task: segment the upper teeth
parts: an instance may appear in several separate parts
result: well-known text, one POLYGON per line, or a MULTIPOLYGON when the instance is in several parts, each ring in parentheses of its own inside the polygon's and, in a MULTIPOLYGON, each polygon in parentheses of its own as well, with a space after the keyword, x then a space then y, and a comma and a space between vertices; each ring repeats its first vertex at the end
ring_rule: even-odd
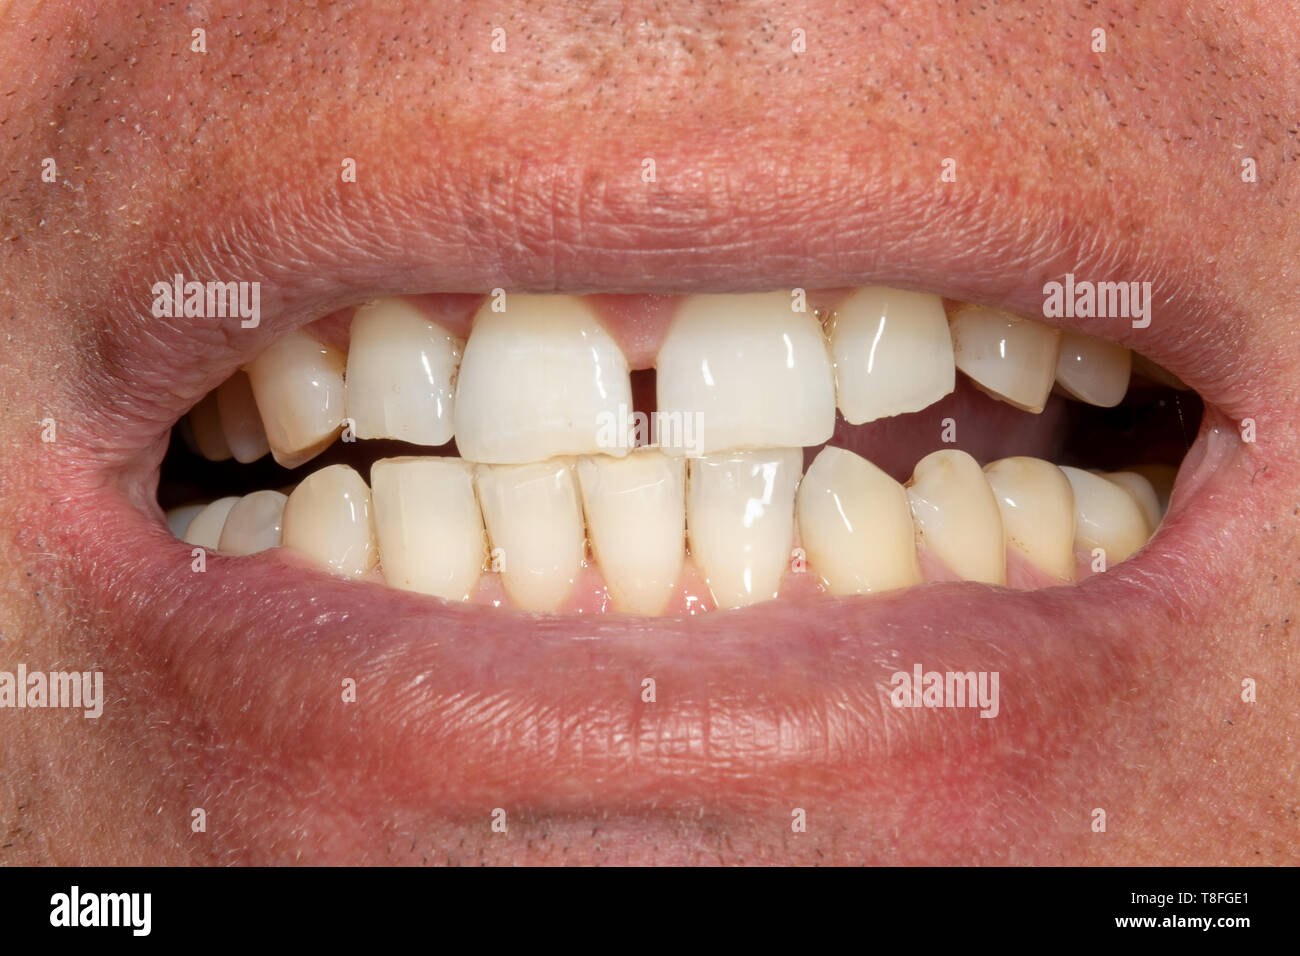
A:
POLYGON ((184 523, 187 542, 242 555, 281 543, 342 575, 365 576, 379 563, 389 584, 458 601, 475 596, 484 567, 498 571, 510 601, 529 610, 555 610, 574 600, 588 540, 616 611, 660 614, 679 586, 687 545, 717 604, 730 607, 776 596, 798 543, 817 578, 833 593, 875 592, 911 585, 936 574, 1005 584, 1008 548, 1056 581, 1073 578, 1076 547, 1104 547, 1112 564, 1142 545, 1159 519, 1161 503, 1145 478, 1130 472, 1108 479, 1030 459, 1008 459, 983 469, 964 452, 942 450, 920 460, 907 490, 859 455, 833 448, 823 449, 800 484, 803 448, 824 443, 834 430, 836 404, 852 424, 923 409, 952 391, 957 367, 988 392, 1022 408, 1041 412, 1055 380, 1074 397, 1106 406, 1117 402, 1128 376, 1128 350, 981 307, 961 306, 948 321, 938 296, 865 287, 845 298, 825 327, 786 293, 686 297, 657 355, 658 414, 697 419, 693 446, 664 439, 664 449, 630 452, 632 393, 627 359, 585 300, 571 296, 508 295, 503 312, 485 303, 464 344, 404 300, 385 300, 357 310, 347 355, 299 329, 273 344, 191 414, 191 432, 204 455, 252 460, 267 449, 290 468, 316 455, 349 423, 357 434, 438 446, 455 437, 462 458, 389 458, 372 467, 373 494, 355 470, 335 465, 304 480, 288 498, 275 491, 216 502, 184 523))
POLYGON ((875 287, 858 289, 837 308, 830 331, 839 407, 847 423, 860 424, 884 417, 921 410, 954 391, 955 375, 953 344, 941 298, 937 296, 875 287))
POLYGON ((602 420, 631 408, 631 390, 627 360, 588 306, 578 297, 515 295, 509 297, 504 311, 496 313, 488 303, 479 312, 461 364, 455 414, 457 444, 463 456, 472 461, 496 464, 536 462, 555 456, 604 452, 617 456, 627 453, 627 441, 605 449, 599 444, 602 420))
POLYGON ((344 356, 339 350, 319 342, 301 330, 295 330, 272 344, 246 367, 272 454, 284 467, 294 467, 312 458, 331 443, 342 427, 344 416, 344 356))
POLYGON ((824 332, 811 312, 792 312, 790 295, 782 293, 747 295, 698 295, 684 301, 659 351, 656 365, 659 414, 669 416, 697 416, 702 425, 702 442, 695 455, 730 449, 820 445, 832 436, 835 420, 835 394, 824 332))
POLYGON ((389 299, 360 308, 352 322, 346 372, 347 413, 359 438, 390 438, 430 446, 444 445, 453 436, 454 386, 464 344, 444 331, 403 300, 389 299))

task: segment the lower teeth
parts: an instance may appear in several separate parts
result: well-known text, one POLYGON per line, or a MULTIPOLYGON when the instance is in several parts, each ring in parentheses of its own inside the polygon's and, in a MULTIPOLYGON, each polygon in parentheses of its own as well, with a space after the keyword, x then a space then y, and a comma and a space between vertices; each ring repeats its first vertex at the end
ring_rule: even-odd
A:
POLYGON ((187 544, 243 556, 281 546, 336 574, 456 601, 488 602, 499 590, 518 609, 543 612, 612 610, 640 614, 752 604, 796 591, 804 574, 815 589, 834 594, 876 593, 938 580, 970 580, 998 584, 1065 583, 1082 577, 1130 557, 1153 533, 1148 509, 1161 507, 1152 482, 1133 471, 1109 477, 1026 457, 1001 459, 983 469, 965 452, 945 449, 924 458, 907 488, 855 453, 827 445, 801 477, 799 448, 721 453, 687 461, 642 448, 624 460, 556 459, 535 465, 485 466, 445 457, 394 457, 373 463, 373 489, 348 465, 332 465, 311 474, 287 496, 271 490, 215 501, 187 519, 182 535, 187 544), (706 594, 691 593, 695 577, 703 578, 706 594))

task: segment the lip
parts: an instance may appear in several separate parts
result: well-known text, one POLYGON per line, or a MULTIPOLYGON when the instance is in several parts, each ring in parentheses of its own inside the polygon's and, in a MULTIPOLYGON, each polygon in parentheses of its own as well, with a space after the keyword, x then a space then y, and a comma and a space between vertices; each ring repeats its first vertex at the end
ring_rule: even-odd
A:
POLYGON ((593 193, 591 172, 558 163, 516 179, 512 208, 491 215, 492 164, 443 193, 432 176, 412 188, 348 200, 335 193, 297 197, 289 209, 232 207, 229 221, 274 223, 236 242, 186 239, 181 254, 121 271, 114 285, 132 292, 107 314, 96 350, 103 364, 82 374, 84 418, 69 424, 49 473, 55 501, 25 533, 66 556, 88 620, 118 657, 144 669, 133 687, 217 744, 193 785, 213 799, 239 775, 236 756, 253 754, 276 767, 274 786, 299 793, 327 824, 332 851, 366 858, 374 849, 357 820, 367 810, 479 820, 496 806, 528 818, 760 816, 788 830, 790 807, 868 808, 879 827, 914 825, 921 807, 935 825, 926 853, 990 827, 995 794, 1055 786, 1050 766, 1099 758, 1118 720, 1137 733, 1146 717, 1126 705, 1143 674, 1191 662, 1175 625, 1199 615, 1231 562, 1253 456, 1236 442, 1231 420, 1272 407, 1263 398, 1272 356, 1225 364, 1225 344, 1243 334, 1243 310, 1194 275, 1173 234, 1144 260, 1103 239, 1120 231, 1104 220, 1070 244, 1052 239, 1050 216, 1020 217, 1016 203, 1042 199, 1010 185, 962 203, 849 166, 844 182, 798 172, 768 199, 764 172, 735 188, 736 172, 708 153, 690 156, 688 184, 649 195, 637 184, 593 193), (189 548, 167 535, 152 497, 167 430, 190 405, 278 334, 378 293, 487 290, 646 292, 895 284, 1037 315, 1043 282, 1069 271, 1098 280, 1151 279, 1156 312, 1151 329, 1134 331, 1123 318, 1073 326, 1133 347, 1181 377, 1206 399, 1206 416, 1158 536, 1134 559, 1076 586, 1020 592, 973 584, 932 584, 893 596, 793 601, 687 619, 544 617, 451 606, 404 592, 328 578, 277 552, 239 559, 209 556, 205 573, 191 572, 189 548), (263 282, 263 323, 255 330, 148 319, 148 287, 173 273, 263 282), (999 718, 981 721, 970 711, 898 711, 888 704, 888 675, 919 662, 928 670, 1000 671, 1003 701, 999 718), (804 208, 842 198, 817 242, 804 241, 804 208), (554 197, 567 195, 588 218, 571 222, 554 197), (357 681, 357 703, 340 701, 344 677, 357 681), (727 189, 702 201, 698 183, 726 183, 727 189), (654 678, 657 701, 642 702, 642 679, 654 678))

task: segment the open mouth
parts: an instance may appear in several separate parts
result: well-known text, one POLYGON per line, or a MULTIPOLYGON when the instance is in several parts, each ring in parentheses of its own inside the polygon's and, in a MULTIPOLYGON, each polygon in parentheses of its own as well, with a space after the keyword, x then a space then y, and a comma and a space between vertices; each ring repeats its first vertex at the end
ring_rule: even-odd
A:
POLYGON ((1121 346, 993 309, 896 289, 867 287, 836 291, 682 296, 417 296, 379 300, 294 330, 271 343, 195 406, 162 465, 161 499, 173 534, 204 551, 241 557, 280 547, 327 573, 440 598, 541 613, 691 614, 796 597, 875 594, 946 580, 1031 588, 1071 584, 1127 560, 1146 544, 1163 519, 1177 469, 1200 424, 1201 400, 1167 372, 1121 346))
MULTIPOLYGON (((131 312, 117 310, 94 344, 98 365, 81 376, 86 420, 63 424, 49 472, 63 520, 27 530, 33 549, 66 552, 86 620, 139 667, 140 692, 173 705, 212 746, 194 754, 191 785, 219 806, 252 758, 275 771, 268 786, 311 804, 312 818, 286 822, 266 861, 311 844, 305 859, 387 859, 363 819, 378 808, 398 829, 421 830, 428 813, 476 829, 500 808, 516 826, 624 833, 633 849, 648 820, 671 831, 687 818, 724 830, 739 814, 789 834, 791 809, 870 807, 874 834, 910 826, 925 805, 937 829, 890 859, 932 859, 1006 823, 1006 793, 1041 783, 1020 807, 1026 827, 1050 800, 1070 801, 1079 777, 1118 726, 1145 720, 1126 706, 1147 675, 1196 654, 1178 642, 1179 624, 1199 615, 1233 553, 1239 498, 1254 465, 1237 423, 1266 409, 1255 373, 1224 358, 1241 316, 1206 290, 1163 278, 1182 266, 1172 246, 1155 282, 1149 327, 1129 317, 1043 317, 1043 284, 1073 269, 1100 282, 1141 277, 1075 251, 1051 253, 1011 237, 943 258, 919 231, 910 245, 883 229, 866 252, 788 254, 788 228, 745 246, 685 225, 624 258, 624 225, 569 247, 554 238, 492 257, 412 228, 402 242, 327 237, 299 269, 284 225, 252 259, 199 253, 130 270, 131 312), (261 279, 261 322, 243 328, 237 316, 153 318, 145 291, 180 271, 184 281, 261 279), (897 706, 895 674, 999 675, 997 707, 897 706)), ((370 205, 351 209, 357 235, 387 235, 370 205)))

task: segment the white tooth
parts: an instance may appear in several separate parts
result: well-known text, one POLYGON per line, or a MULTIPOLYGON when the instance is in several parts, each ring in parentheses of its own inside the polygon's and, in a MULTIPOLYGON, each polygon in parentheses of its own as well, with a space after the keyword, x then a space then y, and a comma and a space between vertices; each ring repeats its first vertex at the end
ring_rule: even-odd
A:
POLYGON ((189 522, 182 539, 187 543, 214 551, 218 549, 221 534, 230 511, 239 500, 239 496, 230 496, 217 499, 206 506, 189 522))
POLYGON ((952 339, 940 296, 880 287, 864 287, 854 292, 836 309, 830 328, 831 351, 834 364, 838 405, 846 421, 853 425, 923 409, 955 390, 955 372, 952 339))
POLYGON ((1105 552, 1108 567, 1123 561, 1146 543, 1151 531, 1137 501, 1131 493, 1121 486, 1102 477, 1077 468, 1061 466, 1072 487, 1075 501, 1075 546, 1089 551, 1101 547, 1105 552))
POLYGON ((320 342, 302 330, 295 330, 272 344, 246 367, 271 450, 276 462, 290 469, 309 460, 329 445, 341 427, 343 418, 345 357, 338 349, 320 342))
POLYGON ((223 553, 239 556, 251 554, 279 546, 281 537, 281 519, 288 497, 277 491, 263 490, 241 497, 230 510, 221 533, 218 548, 223 553))
POLYGON ((477 314, 461 365, 455 401, 455 432, 459 453, 467 460, 495 464, 535 462, 556 456, 605 452, 620 457, 628 452, 628 417, 633 409, 627 361, 588 305, 577 296, 510 294, 503 312, 492 312, 490 299, 477 314))
POLYGON ((993 492, 978 463, 967 453, 955 450, 940 450, 926 456, 917 463, 907 490, 920 545, 941 559, 951 571, 963 579, 1005 585, 1005 555, 1002 522, 993 492))
POLYGON ((1100 407, 1113 407, 1122 401, 1127 391, 1132 361, 1131 351, 1123 347, 1094 337, 1068 331, 1063 335, 1056 371, 1056 382, 1075 399, 1100 407))
POLYGON ((204 458, 213 461, 223 461, 231 458, 231 451, 223 434, 219 413, 216 391, 205 396, 189 413, 189 422, 195 442, 204 458))
POLYGON ((283 508, 280 544, 306 556, 327 569, 342 576, 361 577, 373 569, 378 559, 378 553, 373 522, 370 490, 360 475, 351 467, 339 463, 314 472, 296 486, 283 508))
POLYGON ((661 612, 671 596, 683 567, 685 546, 685 459, 668 457, 656 449, 642 448, 619 460, 605 456, 584 457, 577 463, 590 542, 616 610, 653 616, 661 612))
POLYGON ((263 457, 270 450, 265 430, 257 407, 248 375, 242 370, 237 372, 217 389, 216 395, 222 429, 226 441, 235 459, 241 463, 250 463, 263 457))
POLYGON ((353 420, 358 438, 391 438, 428 446, 440 446, 452 439, 455 380, 464 343, 428 319, 407 300, 388 298, 359 308, 351 324, 346 374, 347 416, 353 420))
POLYGON ((790 559, 793 542, 794 497, 802 466, 802 448, 780 448, 719 453, 690 461, 687 503, 687 527, 692 557, 704 575, 718 608, 743 606, 776 597, 790 559))
POLYGON ((1104 477, 1128 491, 1134 498, 1141 510, 1149 528, 1153 530, 1160 525, 1163 514, 1160 498, 1151 481, 1143 475, 1133 471, 1120 471, 1122 472, 1104 473, 1104 477))
POLYGON ((492 565, 501 567, 502 584, 515 606, 528 611, 557 611, 566 601, 580 572, 585 554, 585 541, 580 501, 570 461, 562 460, 512 466, 479 466, 475 476, 484 519, 492 546, 492 565))
POLYGON ((379 460, 370 469, 381 564, 387 585, 456 601, 467 601, 476 591, 487 553, 483 521, 473 484, 473 465, 458 458, 426 457, 403 457, 379 460))
POLYGON ((1055 378, 1061 335, 1060 331, 1034 321, 1020 318, 998 310, 975 305, 964 305, 954 312, 950 324, 956 366, 984 391, 1018 408, 1035 413, 1043 411, 1055 378))
POLYGON ((1061 581, 1074 580, 1074 500, 1071 485, 1060 469, 1050 462, 1030 457, 1012 457, 995 461, 985 467, 985 475, 993 491, 1000 512, 1006 545, 1023 554, 1033 566, 1061 581))
POLYGON ((656 367, 657 403, 663 448, 670 453, 707 454, 724 449, 812 446, 826 442, 833 432, 835 419, 835 390, 826 341, 820 324, 811 312, 793 312, 788 292, 756 294, 690 296, 683 300, 658 354, 656 367), (664 435, 665 423, 680 422, 685 426, 697 424, 702 435, 664 435), (691 437, 702 439, 696 448, 687 447, 691 437))
POLYGON ((801 542, 807 553, 810 567, 819 575, 832 594, 848 594, 884 591, 922 583, 912 520, 906 489, 873 464, 850 451, 828 446, 819 453, 800 483, 796 504, 801 542))

